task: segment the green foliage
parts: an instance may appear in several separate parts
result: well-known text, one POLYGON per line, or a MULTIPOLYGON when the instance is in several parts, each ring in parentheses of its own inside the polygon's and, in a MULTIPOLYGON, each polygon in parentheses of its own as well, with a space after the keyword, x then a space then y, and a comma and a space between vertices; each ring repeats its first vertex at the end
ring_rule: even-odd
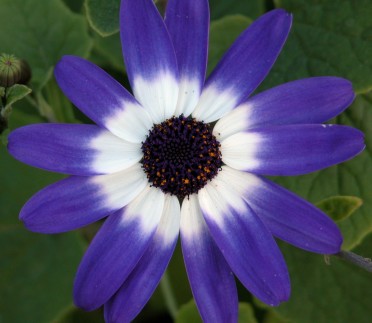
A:
POLYGON ((119 16, 120 0, 85 0, 86 15, 90 25, 97 33, 104 37, 111 35, 119 31, 119 16))
POLYGON ((175 323, 186 323, 190 322, 197 323, 202 323, 202 321, 198 312, 195 301, 193 300, 192 300, 187 303, 183 305, 182 305, 177 314, 177 316, 175 320, 175 323))
MULTIPOLYGON (((175 323, 202 323, 202 320, 199 315, 195 301, 191 300, 180 308, 175 319, 175 323)), ((238 323, 256 323, 257 321, 254 315, 253 309, 251 305, 247 303, 239 303, 239 316, 238 323)))
POLYGON ((7 89, 5 99, 6 97, 6 104, 5 108, 9 107, 26 96, 31 93, 31 89, 24 85, 18 84, 16 84, 11 87, 7 89))
POLYGON ((91 40, 87 33, 87 27, 84 18, 71 12, 61 0, 0 0, 0 19, 1 23, 0 42, 2 51, 14 54, 18 57, 24 59, 30 64, 32 71, 32 85, 33 89, 41 89, 49 79, 54 65, 64 54, 72 54, 86 57, 88 54, 92 45, 91 40))
POLYGON ((66 5, 73 11, 76 12, 81 12, 83 5, 84 0, 63 0, 66 5))
POLYGON ((283 318, 274 311, 268 311, 265 316, 263 320, 263 323, 289 323, 290 321, 283 318))
POLYGON ((219 20, 212 22, 210 26, 209 50, 208 57, 208 69, 207 73, 210 74, 219 61, 223 55, 228 49, 234 41, 247 27, 251 23, 251 19, 241 15, 234 15, 230 16, 227 16, 219 20))
POLYGON ((318 208, 319 208, 329 215, 334 221, 341 221, 347 218, 355 212, 363 203, 363 202, 360 198, 352 196, 335 196, 323 200, 316 204, 318 208))
POLYGON ((4 88, 0 88, 0 143, 6 143, 7 141, 5 136, 4 131, 7 127, 9 117, 12 111, 12 105, 16 102, 20 100, 30 93, 31 93, 31 89, 24 85, 16 84, 6 89, 4 88))
POLYGON ((71 306, 66 309, 59 317, 54 319, 51 323, 104 323, 103 312, 99 310, 91 312, 86 312, 73 306, 71 306))
MULTIPOLYGON (((78 262, 82 254, 82 247, 79 243, 77 235, 73 233, 51 236, 31 233, 18 224, 8 225, 0 223, 0 256, 2 260, 0 266, 0 296, 2 300, 0 304, 0 321, 5 322, 19 323, 28 322, 48 322, 60 311, 71 303, 73 279, 78 262)), ((13 197, 9 194, 2 194, 9 201, 13 197)), ((15 221, 17 221, 17 214, 13 214, 15 221)), ((3 148, 0 153, 4 154, 3 148)))
POLYGON ((355 1, 351 0, 330 1, 326 0, 276 0, 277 5, 294 14, 294 23, 288 40, 274 68, 265 84, 268 87, 295 79, 310 76, 331 75, 344 77, 352 81, 356 93, 365 93, 372 89, 372 62, 371 58, 372 48, 371 14, 372 10, 372 2, 368 0, 355 1))
MULTIPOLYGON (((18 219, 18 215, 21 207, 32 195, 45 186, 61 178, 60 175, 49 173, 30 167, 18 162, 8 155, 4 147, 0 147, 0 164, 1 174, 0 197, 1 212, 0 223, 0 322, 22 323, 27 322, 33 323, 48 322, 72 302, 71 298, 74 274, 82 254, 83 246, 80 239, 76 233, 71 233, 59 235, 45 235, 33 233, 26 230, 18 219)), ((26 123, 43 121, 38 117, 31 118, 16 108, 9 123, 12 128, 26 123)))
MULTIPOLYGON (((327 265, 322 256, 306 252, 287 245, 281 244, 281 250, 283 251, 289 270, 291 279, 292 291, 290 300, 279 307, 272 309, 291 322, 306 323, 327 323, 331 322, 344 323, 356 322, 359 323, 366 323, 370 322, 370 300, 372 297, 372 285, 371 274, 349 263, 334 257, 330 258, 331 264, 327 265)), ((372 240, 370 236, 361 247, 355 250, 355 252, 364 256, 370 256, 372 248, 372 240)))
POLYGON ((115 69, 124 72, 125 68, 124 63, 122 52, 120 37, 119 33, 106 37, 101 37, 100 35, 96 34, 94 38, 95 40, 95 44, 94 48, 97 53, 102 57, 102 63, 115 69))
POLYGON ((211 0, 209 1, 211 13, 211 19, 213 20, 229 15, 238 14, 245 15, 251 18, 256 18, 264 13, 265 9, 265 0, 252 0, 248 1, 234 0, 211 0))
POLYGON ((251 304, 241 302, 240 304, 239 302, 239 317, 238 322, 241 323, 256 323, 257 321, 255 317, 253 309, 251 305, 251 304))

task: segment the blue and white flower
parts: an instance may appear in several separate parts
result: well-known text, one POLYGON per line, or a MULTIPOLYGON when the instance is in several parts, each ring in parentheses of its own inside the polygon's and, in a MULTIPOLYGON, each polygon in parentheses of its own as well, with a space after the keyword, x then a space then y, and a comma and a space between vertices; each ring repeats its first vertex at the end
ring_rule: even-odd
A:
POLYGON ((205 82, 209 25, 208 0, 169 0, 164 21, 151 0, 122 0, 120 17, 122 46, 127 73, 133 90, 133 95, 97 66, 81 58, 64 56, 55 69, 56 80, 67 97, 97 125, 45 124, 30 125, 13 131, 9 137, 9 153, 22 162, 51 171, 65 173, 71 176, 45 188, 32 197, 22 209, 20 217, 29 230, 42 233, 57 233, 76 229, 107 217, 84 257, 78 270, 74 286, 74 298, 76 305, 86 310, 94 310, 104 305, 106 322, 126 322, 132 320, 144 306, 160 281, 174 250, 180 232, 183 255, 192 291, 204 322, 237 322, 238 302, 234 274, 254 296, 273 307, 288 299, 290 292, 289 276, 284 259, 274 239, 279 238, 300 248, 322 254, 333 254, 340 250, 342 237, 336 225, 317 208, 267 179, 263 175, 298 175, 316 171, 352 158, 364 149, 363 133, 348 126, 320 124, 338 115, 353 102, 354 95, 350 81, 335 77, 318 77, 290 82, 250 97, 268 73, 278 56, 290 30, 292 17, 282 9, 273 10, 252 23, 235 42, 205 82))

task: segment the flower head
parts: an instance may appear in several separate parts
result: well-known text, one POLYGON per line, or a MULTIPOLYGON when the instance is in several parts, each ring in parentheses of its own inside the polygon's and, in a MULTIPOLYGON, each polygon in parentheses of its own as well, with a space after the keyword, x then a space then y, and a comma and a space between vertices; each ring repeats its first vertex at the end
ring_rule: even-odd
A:
POLYGON ((77 273, 74 288, 75 304, 89 311, 105 305, 105 317, 108 322, 125 322, 133 319, 151 296, 168 264, 180 233, 183 253, 190 284, 201 316, 207 322, 237 322, 237 293, 233 274, 260 300, 274 306, 288 299, 290 292, 289 276, 284 260, 273 237, 278 237, 298 247, 318 253, 330 254, 339 252, 342 240, 339 229, 326 215, 307 202, 266 179, 261 175, 293 175, 309 173, 350 159, 365 148, 361 131, 346 126, 321 124, 343 111, 355 99, 350 82, 337 77, 319 77, 290 82, 250 97, 272 67, 288 35, 292 19, 290 14, 280 9, 269 12, 253 23, 235 42, 205 83, 209 20, 208 0, 169 0, 164 21, 151 0, 121 0, 121 38, 126 68, 134 96, 97 66, 78 57, 66 56, 56 65, 55 78, 67 97, 97 125, 57 124, 30 125, 16 130, 9 136, 9 151, 17 159, 39 168, 73 175, 44 189, 31 198, 23 208, 20 217, 31 231, 46 233, 56 233, 75 229, 107 217, 84 257, 77 273))

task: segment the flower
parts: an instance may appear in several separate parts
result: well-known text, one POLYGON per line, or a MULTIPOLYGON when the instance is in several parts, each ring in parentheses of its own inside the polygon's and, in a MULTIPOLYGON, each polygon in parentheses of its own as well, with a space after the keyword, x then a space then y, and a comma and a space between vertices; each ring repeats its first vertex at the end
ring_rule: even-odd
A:
POLYGON ((343 239, 336 225, 317 208, 267 179, 262 175, 293 175, 309 173, 350 159, 364 149, 363 133, 351 127, 321 124, 340 113, 353 102, 354 96, 350 82, 336 77, 318 77, 290 82, 248 98, 266 76, 276 59, 289 33, 292 17, 282 9, 273 10, 255 21, 235 42, 205 83, 209 21, 208 0, 169 0, 164 22, 151 0, 121 0, 121 37, 125 62, 134 97, 99 67, 78 57, 64 56, 55 69, 56 80, 67 97, 98 125, 58 124, 32 125, 17 129, 10 134, 8 149, 15 158, 36 167, 73 175, 44 189, 31 198, 23 208, 20 217, 29 230, 44 233, 56 233, 76 229, 108 216, 82 260, 74 284, 74 298, 76 305, 89 311, 104 305, 106 322, 128 322, 136 316, 154 291, 172 255, 180 231, 183 255, 192 291, 202 318, 207 322, 236 322, 238 303, 233 273, 252 294, 272 307, 288 299, 290 292, 288 271, 274 236, 306 250, 326 254, 338 253, 343 239), (209 124, 218 121, 213 128, 209 124))

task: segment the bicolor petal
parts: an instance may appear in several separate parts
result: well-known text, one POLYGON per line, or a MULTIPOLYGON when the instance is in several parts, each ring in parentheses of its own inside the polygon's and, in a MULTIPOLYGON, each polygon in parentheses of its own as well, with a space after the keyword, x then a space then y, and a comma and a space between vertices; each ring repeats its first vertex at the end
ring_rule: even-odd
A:
POLYGON ((252 97, 218 121, 214 128, 214 133, 220 141, 236 133, 259 127, 276 125, 297 124, 312 124, 321 123, 329 120, 339 114, 352 103, 355 97, 351 83, 347 80, 336 77, 315 77, 307 79, 298 80, 281 85, 265 91, 252 97))
POLYGON ((268 180, 253 174, 243 172, 224 166, 219 178, 222 181, 233 184, 235 188, 248 203, 249 205, 262 220, 273 235, 297 247, 313 252, 324 254, 333 254, 339 252, 342 244, 342 235, 336 224, 325 214, 317 208, 308 202, 276 184, 268 180))
POLYGON ((164 205, 164 195, 161 191, 148 186, 125 208, 109 216, 90 245, 78 269, 75 280, 74 287, 74 300, 76 305, 86 310, 92 310, 96 309, 108 301, 112 296, 120 287, 130 274, 142 256, 151 241, 160 220, 164 205))
POLYGON ((197 195, 192 195, 183 201, 181 213, 181 236, 182 250, 186 268, 192 291, 199 311, 204 322, 222 323, 225 322, 236 322, 238 315, 238 303, 236 286, 233 274, 229 266, 213 240, 206 225, 202 215, 198 200, 197 195))
POLYGON ((123 171, 113 174, 88 177, 83 177, 73 176, 60 181, 45 188, 33 196, 23 207, 20 214, 20 218, 24 223, 27 228, 31 231, 43 233, 57 233, 76 229, 97 221, 128 204, 143 190, 147 183, 147 179, 139 164, 135 165, 123 171))
POLYGON ((235 189, 233 185, 220 180, 218 176, 203 188, 198 195, 200 205, 211 235, 227 261, 230 267, 245 287, 260 300, 272 306, 277 306, 282 302, 288 300, 290 292, 290 285, 288 271, 283 257, 273 237, 265 225, 240 195, 240 191, 235 189))
POLYGON ((90 175, 111 173, 123 170, 137 163, 142 157, 141 147, 140 144, 128 142, 115 136, 108 131, 93 125, 61 124, 35 124, 16 129, 9 135, 8 150, 15 158, 30 165, 51 171, 59 172, 74 175, 90 175))
POLYGON ((210 76, 207 81, 201 95, 200 100, 193 114, 194 117, 205 122, 213 122, 220 118, 246 100, 249 95, 254 91, 263 80, 276 60, 285 42, 291 26, 292 16, 282 9, 276 9, 264 15, 251 24, 249 28, 242 33, 225 55, 210 76))
POLYGON ((98 125, 107 129, 119 137, 129 141, 139 143, 143 141, 148 131, 152 125, 151 119, 146 112, 126 89, 120 85, 117 81, 96 65, 84 59, 73 56, 64 56, 55 68, 55 77, 59 86, 72 103, 73 103, 86 115, 98 125))
POLYGON ((333 125, 298 125, 276 126, 261 128, 232 135, 221 142, 221 150, 224 163, 233 168, 264 175, 282 175, 284 176, 304 174, 323 169, 330 166, 346 161, 358 154, 365 148, 364 137, 362 132, 356 129, 347 126, 333 125))
POLYGON ((169 262, 177 243, 180 223, 180 204, 175 196, 166 195, 162 217, 156 232, 152 239, 148 248, 124 283, 117 292, 105 305, 105 320, 110 323, 119 322, 130 322, 136 317, 152 295, 160 280, 169 262))
POLYGON ((44 233, 57 233, 79 228, 108 216, 87 251, 79 267, 74 284, 74 303, 88 312, 104 305, 105 320, 111 323, 132 321, 145 305, 157 286, 169 262, 176 245, 179 231, 186 270, 198 309, 204 322, 238 322, 238 297, 234 274, 253 295, 268 305, 275 306, 288 299, 290 294, 289 274, 283 257, 274 239, 276 237, 303 249, 319 253, 332 254, 339 252, 342 241, 340 230, 327 216, 311 204, 259 175, 296 175, 309 173, 350 159, 365 148, 363 133, 351 127, 319 124, 337 115, 350 105, 355 96, 350 81, 335 77, 320 77, 294 81, 263 92, 248 99, 267 75, 284 45, 292 23, 292 16, 281 8, 267 13, 250 25, 233 44, 205 83, 208 45, 209 17, 208 0, 169 0, 164 21, 152 0, 121 0, 120 17, 120 34, 126 70, 134 95, 130 93, 103 70, 86 60, 73 56, 64 56, 55 68, 55 78, 65 96, 98 125, 41 124, 19 128, 10 134, 8 148, 14 158, 36 167, 74 175, 47 187, 33 196, 21 210, 20 218, 29 230, 44 233), (211 134, 210 127, 218 120, 211 134))
POLYGON ((208 49, 209 23, 209 11, 208 0, 200 0, 196 1, 184 0, 170 0, 168 2, 165 17, 165 21, 173 43, 177 58, 180 79, 178 100, 175 115, 177 116, 183 114, 186 116, 190 115, 197 103, 204 83, 207 61, 208 49))
POLYGON ((122 0, 121 5, 120 14, 121 38, 124 58, 128 76, 135 96, 142 105, 149 113, 154 123, 160 123, 173 115, 176 108, 178 96, 178 70, 175 52, 168 32, 163 20, 152 0, 122 0))

